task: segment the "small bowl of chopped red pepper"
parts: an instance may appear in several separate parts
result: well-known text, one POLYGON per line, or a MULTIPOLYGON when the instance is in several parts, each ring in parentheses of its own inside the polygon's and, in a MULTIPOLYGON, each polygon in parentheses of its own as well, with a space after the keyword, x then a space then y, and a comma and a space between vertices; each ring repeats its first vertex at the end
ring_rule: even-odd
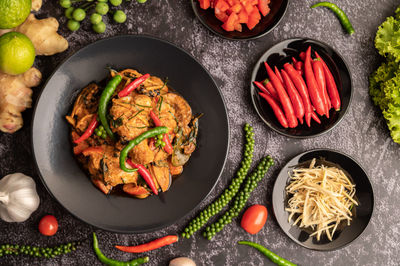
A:
POLYGON ((350 71, 342 57, 332 48, 326 44, 315 40, 297 38, 283 41, 270 48, 259 60, 254 68, 251 80, 251 95, 253 104, 260 118, 273 130, 285 136, 296 138, 303 138, 316 137, 333 129, 343 118, 347 111, 352 99, 352 83, 350 71))
POLYGON ((203 0, 191 0, 193 9, 195 14, 202 24, 215 34, 226 39, 237 40, 244 40, 255 39, 264 36, 277 26, 285 14, 288 6, 288 0, 203 0))

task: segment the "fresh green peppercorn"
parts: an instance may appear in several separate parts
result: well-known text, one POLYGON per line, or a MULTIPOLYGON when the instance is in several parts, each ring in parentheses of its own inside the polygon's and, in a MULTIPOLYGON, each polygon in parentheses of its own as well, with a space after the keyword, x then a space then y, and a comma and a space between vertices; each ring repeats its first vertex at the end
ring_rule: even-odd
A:
MULTIPOLYGON (((97 3, 95 8, 95 12, 99 13, 100 15, 104 15, 108 13, 109 9, 109 7, 107 3, 105 3, 99 2, 101 3, 97 3)), ((102 32, 98 32, 99 33, 105 32, 103 30, 102 32)), ((96 33, 97 31, 95 29, 96 33)), ((105 26, 104 29, 105 31, 105 26)))
POLYGON ((93 13, 90 17, 90 20, 91 24, 95 24, 93 25, 100 23, 102 20, 102 15, 101 15, 97 13, 93 13))
POLYGON ((68 19, 67 26, 70 31, 75 31, 79 29, 80 28, 80 24, 79 22, 72 19, 70 19, 69 21, 68 19))
POLYGON ((64 13, 66 18, 71 19, 72 19, 72 12, 74 11, 74 7, 70 7, 66 9, 64 13))
POLYGON ((119 10, 115 11, 115 12, 113 16, 113 20, 118 23, 123 23, 125 22, 127 18, 125 13, 123 11, 119 10))
POLYGON ((83 21, 86 16, 86 12, 82 8, 78 8, 74 10, 72 14, 72 18, 76 21, 81 22, 79 21, 83 21))
POLYGON ((60 0, 59 3, 60 6, 64 8, 70 8, 72 4, 70 0, 60 0))
POLYGON ((98 0, 98 2, 108 3, 107 2, 109 1, 107 0, 98 0))
POLYGON ((104 140, 105 139, 107 138, 107 133, 105 132, 103 132, 101 136, 104 140))
POLYGON ((121 5, 122 1, 123 0, 110 0, 110 4, 114 6, 118 6, 121 5))
POLYGON ((138 3, 146 3, 147 0, 137 0, 138 3))

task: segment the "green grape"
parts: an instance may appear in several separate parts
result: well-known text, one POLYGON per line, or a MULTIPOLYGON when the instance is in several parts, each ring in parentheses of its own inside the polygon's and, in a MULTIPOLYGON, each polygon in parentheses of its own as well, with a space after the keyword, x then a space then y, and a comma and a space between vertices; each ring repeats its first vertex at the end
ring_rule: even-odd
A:
POLYGON ((97 13, 93 13, 90 18, 91 25, 92 24, 97 24, 101 22, 102 21, 102 17, 101 15, 97 13))
POLYGON ((79 29, 80 28, 80 24, 79 22, 72 19, 70 19, 69 21, 68 19, 67 26, 70 31, 75 31, 79 29))
POLYGON ((100 14, 103 15, 107 14, 109 10, 109 7, 107 3, 101 3, 101 2, 96 4, 95 11, 100 14))
POLYGON ((82 8, 78 8, 74 10, 72 14, 73 19, 79 22, 83 20, 86 16, 86 12, 82 8))
POLYGON ((74 7, 70 7, 65 10, 65 15, 68 19, 72 19, 72 12, 74 11, 74 7))
POLYGON ((123 0, 110 0, 110 4, 114 6, 118 6, 121 5, 122 1, 123 0))
POLYGON ((101 21, 100 23, 92 25, 93 30, 97 33, 104 33, 106 28, 106 27, 105 23, 101 21))
POLYGON ((127 18, 125 13, 123 11, 119 10, 118 10, 114 13, 113 17, 114 21, 118 23, 123 23, 125 22, 127 18))
POLYGON ((60 0, 59 3, 61 7, 66 8, 70 8, 71 6, 72 5, 70 0, 60 0))

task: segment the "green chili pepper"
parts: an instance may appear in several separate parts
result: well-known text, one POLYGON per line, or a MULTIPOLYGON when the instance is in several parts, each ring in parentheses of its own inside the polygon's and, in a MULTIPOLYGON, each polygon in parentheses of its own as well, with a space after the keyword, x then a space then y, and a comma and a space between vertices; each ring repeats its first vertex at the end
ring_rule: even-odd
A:
POLYGON ((343 10, 339 8, 336 4, 328 2, 319 2, 319 3, 312 5, 311 8, 320 7, 326 7, 328 8, 335 13, 341 23, 344 28, 350 35, 354 33, 355 31, 349 19, 343 10))
POLYGON ((120 154, 120 168, 126 172, 133 172, 138 170, 136 169, 130 169, 125 166, 126 159, 129 152, 132 149, 141 142, 146 139, 154 137, 160 134, 165 134, 169 131, 167 127, 155 127, 155 128, 148 130, 129 142, 122 150, 120 154))
POLYGON ((96 234, 93 231, 93 247, 96 254, 99 260, 103 263, 110 266, 135 266, 143 264, 148 262, 149 261, 149 257, 145 257, 134 259, 130 261, 126 262, 116 260, 108 258, 103 254, 99 248, 96 234))
POLYGON ((268 258, 274 263, 280 266, 295 266, 297 265, 281 257, 269 250, 263 246, 259 244, 253 242, 247 241, 239 241, 238 244, 245 245, 247 245, 255 248, 265 255, 268 258))
POLYGON ((102 93, 100 98, 98 110, 98 114, 100 121, 104 128, 108 136, 112 138, 112 139, 116 139, 113 133, 110 128, 107 117, 107 106, 109 102, 117 87, 122 80, 122 78, 120 75, 116 75, 110 80, 104 89, 102 93))

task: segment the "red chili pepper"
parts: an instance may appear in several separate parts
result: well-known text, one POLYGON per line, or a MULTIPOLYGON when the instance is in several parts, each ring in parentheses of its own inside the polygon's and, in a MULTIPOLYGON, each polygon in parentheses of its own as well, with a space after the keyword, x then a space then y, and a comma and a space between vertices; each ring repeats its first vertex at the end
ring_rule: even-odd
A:
POLYGON ((303 76, 304 68, 304 63, 302 61, 298 61, 298 62, 294 64, 295 69, 298 71, 301 76, 303 76))
POLYGON ((331 72, 326 64, 322 59, 316 51, 315 53, 316 57, 320 60, 323 66, 326 80, 327 90, 330 98, 331 104, 337 112, 338 111, 339 111, 341 106, 341 102, 339 93, 336 85, 335 80, 331 72))
POLYGON ((284 82, 280 72, 276 66, 275 65, 274 70, 276 75, 279 79, 282 84, 284 85, 284 82))
POLYGON ((87 139, 91 136, 98 125, 100 123, 97 120, 97 114, 94 114, 92 119, 89 125, 85 131, 78 139, 74 140, 74 143, 78 144, 79 143, 87 139))
POLYGON ((263 82, 263 84, 265 87, 270 93, 272 97, 274 97, 279 103, 279 98, 278 94, 276 90, 272 84, 272 83, 267 77, 263 82))
POLYGON ((306 123, 310 128, 311 124, 311 117, 312 109, 308 91, 307 87, 302 77, 294 68, 291 64, 285 63, 284 68, 288 74, 291 80, 294 84, 297 90, 302 98, 305 111, 305 117, 306 123))
POLYGON ((326 113, 326 109, 323 98, 313 72, 311 62, 311 45, 307 50, 306 54, 306 58, 304 66, 304 70, 306 79, 307 86, 311 101, 313 105, 316 109, 317 113, 322 116, 326 113))
POLYGON ((127 159, 126 163, 127 162, 131 167, 138 169, 138 173, 139 173, 155 195, 158 195, 158 192, 154 181, 150 173, 145 166, 144 166, 140 164, 136 164, 131 161, 131 159, 127 159))
POLYGON ((326 115, 328 119, 329 117, 329 112, 331 103, 330 102, 327 91, 326 86, 326 81, 324 73, 323 66, 320 60, 317 59, 312 62, 312 65, 315 77, 321 93, 323 97, 324 101, 324 104, 326 108, 326 115))
MULTIPOLYGON (((169 154, 171 154, 173 152, 173 148, 170 140, 167 133, 163 135, 163 140, 166 145, 164 147, 164 151, 169 154)), ((155 125, 158 127, 162 126, 162 124, 160 120, 155 113, 151 110, 150 112, 150 116, 152 119, 155 125)))
POLYGON ((286 119, 288 120, 288 124, 290 128, 295 128, 298 124, 297 120, 295 116, 293 106, 282 84, 279 79, 270 67, 267 62, 264 62, 267 72, 272 83, 278 94, 281 105, 282 104, 286 119))
POLYGON ((133 81, 129 84, 122 90, 118 93, 118 95, 120 98, 128 95, 141 84, 147 79, 150 77, 150 74, 145 74, 138 78, 133 81))
POLYGON ((279 105, 272 96, 265 93, 261 93, 260 91, 259 95, 265 99, 268 102, 272 109, 275 115, 279 122, 284 128, 288 128, 288 123, 286 118, 282 110, 279 105))
POLYGON ((281 70, 281 73, 288 93, 294 108, 296 116, 300 121, 302 123, 304 115, 305 114, 303 102, 299 94, 290 78, 285 70, 281 70))
POLYGON ((297 62, 296 58, 292 57, 293 64, 295 65, 298 61, 297 62))
POLYGON ((254 83, 263 93, 271 95, 271 98, 272 96, 275 100, 279 99, 277 97, 279 96, 275 95, 277 96, 274 96, 274 92, 275 94, 276 92, 273 87, 271 83, 271 82, 268 81, 267 85, 268 84, 269 84, 268 88, 261 83, 262 82, 254 81, 254 83), (274 90, 271 90, 271 86, 272 88, 274 90))
POLYGON ((319 124, 321 124, 321 122, 319 118, 315 112, 312 112, 311 116, 313 119, 314 120, 319 124))
POLYGON ((169 245, 174 243, 178 241, 178 239, 179 239, 177 235, 167 235, 167 236, 160 238, 144 244, 136 246, 120 246, 116 245, 115 247, 120 250, 125 252, 134 253, 140 253, 149 251, 157 249, 161 247, 169 245))
POLYGON ((82 151, 82 153, 84 156, 88 156, 92 154, 99 153, 103 153, 103 148, 100 146, 96 147, 90 147, 82 151))
POLYGON ((301 52, 299 55, 300 58, 304 63, 306 58, 306 53, 305 52, 301 52))

